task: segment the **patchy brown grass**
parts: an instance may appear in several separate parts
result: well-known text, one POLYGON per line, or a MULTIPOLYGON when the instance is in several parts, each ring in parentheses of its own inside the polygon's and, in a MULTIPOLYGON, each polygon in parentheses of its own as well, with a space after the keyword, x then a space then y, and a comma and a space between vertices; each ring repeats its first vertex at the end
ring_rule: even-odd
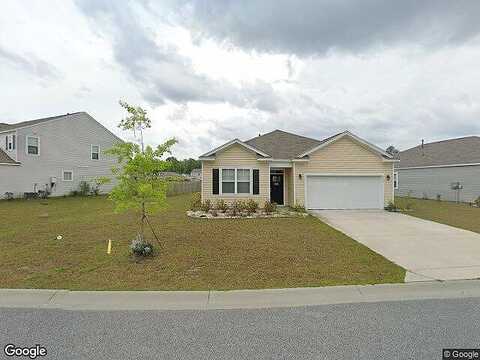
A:
POLYGON ((429 220, 480 233, 480 208, 473 207, 467 204, 449 202, 445 201, 427 200, 403 197, 396 197, 395 202, 400 208, 411 207, 411 210, 405 212, 406 214, 429 220))
POLYGON ((169 198, 169 208, 154 217, 152 222, 165 248, 155 257, 136 264, 129 256, 129 245, 136 232, 135 217, 130 214, 114 215, 112 203, 104 197, 90 198, 61 198, 44 201, 0 201, 0 288, 50 288, 116 290, 188 290, 292 287, 403 282, 404 270, 396 265, 315 218, 208 220, 188 218, 185 214, 190 196, 182 195, 169 198), (113 239, 113 255, 106 255, 107 239, 113 239), (63 235, 63 240, 55 240, 58 234, 63 235))

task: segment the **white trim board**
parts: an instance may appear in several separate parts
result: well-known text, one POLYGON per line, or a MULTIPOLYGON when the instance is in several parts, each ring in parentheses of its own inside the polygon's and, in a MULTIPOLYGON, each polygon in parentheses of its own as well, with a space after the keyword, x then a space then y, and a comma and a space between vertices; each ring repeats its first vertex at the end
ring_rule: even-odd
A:
POLYGON ((439 168, 459 167, 474 166, 480 166, 480 163, 461 163, 457 164, 441 165, 421 166, 407 167, 399 168, 394 169, 396 170, 400 170, 419 169, 439 168))

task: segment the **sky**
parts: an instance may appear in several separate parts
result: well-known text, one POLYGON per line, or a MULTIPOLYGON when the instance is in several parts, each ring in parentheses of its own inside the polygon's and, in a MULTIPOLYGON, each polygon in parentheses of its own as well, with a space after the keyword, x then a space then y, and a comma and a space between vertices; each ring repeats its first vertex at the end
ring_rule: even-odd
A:
POLYGON ((153 146, 175 136, 178 141, 173 154, 179 158, 196 157, 234 138, 244 140, 278 129, 320 139, 347 129, 384 149, 391 144, 401 150, 426 142, 480 134, 480 1, 474 0, 261 0, 165 0, 161 1, 51 0, 3 0, 0 21, 0 122, 15 122, 85 110, 123 139, 132 140, 132 136, 116 127, 125 114, 117 102, 121 99, 146 108, 153 123, 145 138, 153 146))

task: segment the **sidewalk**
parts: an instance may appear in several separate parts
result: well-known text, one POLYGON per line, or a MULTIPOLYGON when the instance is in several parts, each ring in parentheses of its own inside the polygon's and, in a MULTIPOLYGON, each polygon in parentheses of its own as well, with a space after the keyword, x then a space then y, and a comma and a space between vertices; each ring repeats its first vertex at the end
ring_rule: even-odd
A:
POLYGON ((238 309, 252 309, 350 303, 457 298, 480 297, 480 280, 463 280, 461 281, 433 282, 424 282, 400 284, 387 284, 356 286, 339 286, 312 288, 218 291, 80 291, 58 290, 15 289, 0 289, 0 308, 35 308, 75 310, 191 310, 238 309))

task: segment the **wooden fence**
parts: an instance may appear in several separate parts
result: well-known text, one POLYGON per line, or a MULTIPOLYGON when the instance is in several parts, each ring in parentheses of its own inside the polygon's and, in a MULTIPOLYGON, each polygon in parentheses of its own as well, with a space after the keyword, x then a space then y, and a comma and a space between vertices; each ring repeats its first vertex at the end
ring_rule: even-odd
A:
POLYGON ((197 180, 199 181, 194 181, 174 182, 170 183, 167 192, 167 196, 173 196, 186 193, 200 192, 201 188, 201 181, 197 180))

